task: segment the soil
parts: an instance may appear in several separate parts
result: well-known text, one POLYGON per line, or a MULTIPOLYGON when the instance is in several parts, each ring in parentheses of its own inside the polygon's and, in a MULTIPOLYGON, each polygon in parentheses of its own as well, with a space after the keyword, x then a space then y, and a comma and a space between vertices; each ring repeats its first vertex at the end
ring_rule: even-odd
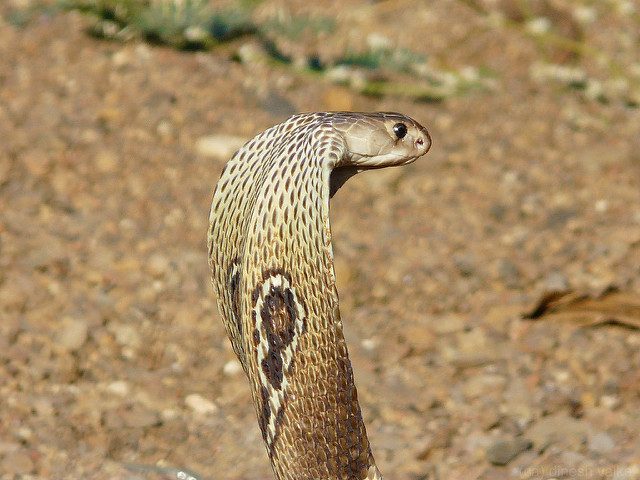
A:
MULTIPOLYGON (((230 57, 247 39, 207 52, 181 52, 136 40, 125 43, 103 41, 87 34, 88 19, 77 12, 36 14, 22 27, 8 22, 9 12, 26 2, 13 1, 0 6, 0 438, 0 479, 180 479, 273 479, 250 400, 248 384, 226 338, 210 283, 205 243, 211 193, 227 158, 204 141, 214 134, 223 146, 245 139, 297 112, 341 109, 404 112, 428 127, 434 142, 430 153, 411 166, 364 173, 349 181, 332 200, 332 224, 341 307, 363 413, 378 466, 391 479, 456 479, 565 478, 630 480, 640 478, 640 195, 640 110, 618 101, 601 102, 531 77, 531 66, 549 54, 515 28, 488 29, 482 16, 464 2, 370 2, 318 0, 314 2, 266 2, 264 7, 299 12, 337 12, 339 33, 318 44, 321 53, 362 42, 371 32, 388 37, 396 47, 412 48, 454 68, 485 67, 496 73, 493 87, 427 104, 392 96, 373 98, 278 65, 236 63, 230 57), (547 293, 567 290, 589 297, 577 314, 525 317, 547 293), (606 298, 606 312, 596 306, 606 298)), ((633 54, 638 58, 637 28, 626 31, 626 19, 602 15, 585 27, 591 46, 614 57, 622 35, 635 36, 633 54)))

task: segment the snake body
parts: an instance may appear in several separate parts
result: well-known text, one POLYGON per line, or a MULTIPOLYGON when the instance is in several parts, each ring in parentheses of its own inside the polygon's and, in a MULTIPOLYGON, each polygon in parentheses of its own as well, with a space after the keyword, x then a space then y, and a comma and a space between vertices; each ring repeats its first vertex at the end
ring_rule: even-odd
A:
POLYGON ((362 170, 408 164, 427 152, 431 144, 427 130, 409 117, 395 113, 323 112, 296 115, 256 136, 240 149, 226 165, 216 187, 211 208, 208 238, 209 259, 220 311, 233 348, 249 379, 260 428, 275 475, 280 480, 352 479, 357 480, 382 478, 374 462, 361 414, 339 313, 329 219, 329 199, 349 177, 362 170))

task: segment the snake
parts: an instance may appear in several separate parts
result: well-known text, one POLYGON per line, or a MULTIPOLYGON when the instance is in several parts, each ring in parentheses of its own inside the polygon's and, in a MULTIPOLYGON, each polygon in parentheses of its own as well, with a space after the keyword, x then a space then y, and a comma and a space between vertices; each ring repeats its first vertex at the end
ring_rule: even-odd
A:
POLYGON ((348 179, 361 171, 410 164, 429 150, 432 141, 427 129, 411 118, 398 113, 317 112, 297 114, 257 135, 237 151, 224 167, 213 194, 207 239, 209 262, 219 310, 233 350, 249 380, 259 426, 273 471, 278 480, 358 480, 383 478, 374 460, 364 424, 340 317, 329 216, 329 200, 348 179))

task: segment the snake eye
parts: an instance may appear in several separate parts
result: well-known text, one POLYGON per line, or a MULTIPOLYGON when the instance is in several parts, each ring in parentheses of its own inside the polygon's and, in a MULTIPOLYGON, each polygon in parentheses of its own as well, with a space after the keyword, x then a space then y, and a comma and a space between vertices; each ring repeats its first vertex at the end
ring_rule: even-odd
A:
POLYGON ((393 127, 393 131, 398 138, 398 139, 402 139, 407 133, 407 128, 405 124, 403 123, 396 123, 393 127))

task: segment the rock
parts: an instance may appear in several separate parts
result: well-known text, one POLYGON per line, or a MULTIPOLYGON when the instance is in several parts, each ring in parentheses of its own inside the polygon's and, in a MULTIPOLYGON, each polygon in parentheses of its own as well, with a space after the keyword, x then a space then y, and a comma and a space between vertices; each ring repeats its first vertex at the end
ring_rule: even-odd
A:
POLYGON ((424 325, 415 324, 413 325, 407 325, 403 331, 403 337, 405 338, 406 342, 416 354, 421 354, 431 350, 434 348, 437 341, 437 338, 430 328, 424 325))
POLYGON ((513 459, 522 452, 532 447, 533 443, 528 439, 520 437, 507 440, 499 440, 489 447, 486 452, 487 458, 493 465, 503 466, 508 464, 513 459))
POLYGON ((575 217, 577 213, 575 210, 567 208, 558 208, 551 211, 548 215, 546 221, 546 227, 553 230, 562 228, 571 219, 575 217))
POLYGON ((367 35, 366 40, 368 47, 372 50, 390 50, 393 46, 391 39, 377 32, 373 32, 367 35))
POLYGON ((466 325, 464 318, 455 314, 451 314, 446 316, 438 317, 431 320, 430 322, 436 334, 443 335, 463 331, 466 325))
POLYGON ((231 360, 227 362, 226 362, 224 366, 223 367, 223 373, 228 376, 234 376, 242 371, 242 367, 240 363, 236 360, 231 360))
POLYGON ((164 276, 169 269, 170 265, 169 259, 164 256, 160 254, 153 254, 149 259, 147 267, 148 271, 155 277, 160 277, 164 276))
POLYGON ((96 156, 95 160, 95 164, 98 171, 102 173, 112 173, 116 171, 119 164, 119 160, 116 154, 110 151, 100 151, 96 156))
POLYGON ((121 346, 126 347, 137 348, 141 343, 140 335, 134 326, 128 324, 116 323, 110 323, 107 328, 114 336, 117 343, 121 346))
POLYGON ((44 176, 50 169, 50 159, 46 153, 38 150, 29 150, 22 154, 22 162, 26 167, 29 173, 36 177, 44 176))
POLYGON ((121 381, 115 381, 111 383, 107 386, 107 391, 114 394, 122 397, 126 397, 130 392, 130 388, 127 382, 119 380, 121 381))
POLYGON ((57 343, 64 348, 70 351, 76 351, 82 347, 88 338, 88 326, 86 321, 79 319, 66 318, 63 321, 62 329, 58 332, 57 339, 57 343))
POLYGON ((23 450, 18 450, 18 451, 7 453, 0 464, 0 471, 7 475, 25 475, 31 473, 34 468, 34 464, 29 455, 23 450))
POLYGON ((557 291, 561 292, 569 289, 569 283, 565 275, 559 272, 552 272, 545 278, 544 283, 545 289, 550 292, 557 291))
POLYGON ((583 443, 589 431, 589 426, 584 422, 569 416, 565 412, 561 412, 541 418, 527 430, 527 437, 532 440, 537 451, 542 451, 548 446, 553 443, 561 442, 568 446, 578 446, 583 443))
POLYGON ((601 454, 606 453, 614 449, 615 445, 613 440, 607 433, 603 432, 599 432, 589 436, 588 441, 588 446, 589 450, 595 453, 601 454))
POLYGON ((218 134, 202 137, 196 142, 196 149, 199 154, 225 160, 229 159, 234 153, 246 143, 247 139, 243 137, 230 135, 218 134))
POLYGON ((615 410, 619 408, 621 404, 620 396, 616 395, 602 395, 599 400, 600 405, 610 410, 615 410))
POLYGON ((201 415, 206 415, 214 413, 218 410, 218 407, 212 402, 206 399, 198 394, 189 394, 185 399, 185 404, 194 411, 194 413, 201 415))
POLYGON ((474 275, 476 268, 476 261, 474 256, 470 254, 454 254, 453 259, 454 263, 459 272, 462 276, 467 277, 474 275))
POLYGON ((469 399, 484 397, 491 394, 493 392, 500 392, 503 390, 506 383, 506 378, 500 375, 492 374, 485 374, 472 377, 466 381, 463 387, 463 394, 469 399))
POLYGON ((269 55, 259 43, 255 42, 248 42, 239 47, 237 51, 237 56, 241 63, 251 65, 263 64, 269 61, 269 55))
POLYGON ((514 288, 518 286, 521 274, 518 268, 511 260, 507 259, 501 259, 498 263, 498 272, 501 279, 505 284, 508 288, 514 288))

